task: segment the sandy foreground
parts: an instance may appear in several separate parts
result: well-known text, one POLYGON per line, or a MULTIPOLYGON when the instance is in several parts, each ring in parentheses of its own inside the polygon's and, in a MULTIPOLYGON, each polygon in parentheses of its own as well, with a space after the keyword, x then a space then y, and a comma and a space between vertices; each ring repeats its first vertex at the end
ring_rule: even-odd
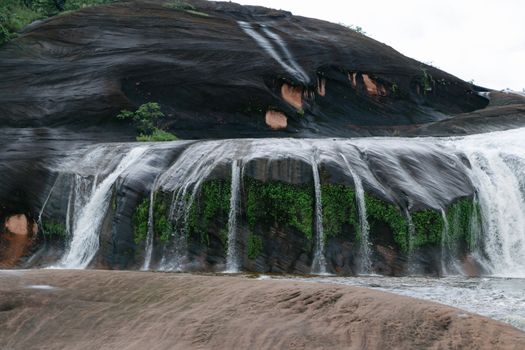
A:
POLYGON ((28 271, 0 271, 0 349, 293 349, 525 349, 525 333, 508 325, 487 318, 435 303, 357 287, 298 282, 286 280, 260 280, 235 276, 216 276, 126 271, 102 271, 32 270, 28 271))

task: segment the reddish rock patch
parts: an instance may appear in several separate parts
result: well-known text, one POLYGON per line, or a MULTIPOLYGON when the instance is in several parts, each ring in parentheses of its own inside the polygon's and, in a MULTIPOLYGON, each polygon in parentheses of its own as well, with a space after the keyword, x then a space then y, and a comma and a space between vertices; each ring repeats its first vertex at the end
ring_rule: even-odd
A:
POLYGON ((373 79, 368 76, 368 74, 363 74, 362 76, 364 84, 365 84, 366 90, 369 95, 378 96, 386 96, 386 89, 380 84, 376 83, 373 79))
POLYGON ((320 79, 318 79, 317 90, 318 95, 321 96, 325 96, 326 92, 326 79, 322 78, 320 79))
POLYGON ((16 235, 30 235, 29 226, 29 222, 25 214, 17 214, 12 216, 11 216, 6 219, 4 225, 5 229, 9 232, 16 235))
POLYGON ((297 86, 293 86, 288 84, 283 84, 281 88, 281 91, 282 97, 287 103, 291 105, 297 109, 301 109, 302 107, 302 88, 297 86))
POLYGON ((266 112, 265 119, 266 124, 272 129, 276 130, 283 129, 287 127, 287 118, 284 114, 284 113, 277 111, 270 110, 266 112))

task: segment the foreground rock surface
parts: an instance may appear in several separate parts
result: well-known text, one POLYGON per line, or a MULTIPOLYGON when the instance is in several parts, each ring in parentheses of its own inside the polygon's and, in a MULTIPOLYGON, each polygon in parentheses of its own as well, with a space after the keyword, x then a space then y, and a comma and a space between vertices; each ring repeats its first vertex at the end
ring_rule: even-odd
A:
POLYGON ((525 345, 525 334, 517 329, 492 320, 438 304, 356 287, 334 286, 286 281, 253 280, 239 277, 112 271, 45 271, 0 272, 0 347, 4 349, 229 349, 421 349, 523 349, 525 345))

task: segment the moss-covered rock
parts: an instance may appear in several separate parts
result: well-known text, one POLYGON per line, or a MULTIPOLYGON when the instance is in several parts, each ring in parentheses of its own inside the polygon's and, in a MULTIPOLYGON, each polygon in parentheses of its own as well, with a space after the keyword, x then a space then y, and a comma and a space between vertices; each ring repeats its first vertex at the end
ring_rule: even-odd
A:
POLYGON ((281 182, 263 182, 250 178, 246 178, 244 182, 244 186, 246 215, 249 227, 253 231, 258 224, 276 224, 282 227, 286 227, 296 229, 309 239, 312 239, 313 227, 314 195, 312 186, 298 185, 294 185, 281 182))
POLYGON ((195 199, 188 215, 188 231, 191 237, 200 237, 200 243, 208 245, 210 244, 209 230, 217 230, 220 236, 226 236, 227 241, 227 234, 220 235, 220 233, 225 231, 227 223, 230 206, 230 182, 222 179, 213 179, 204 182, 199 193, 195 199))
MULTIPOLYGON (((326 237, 341 235, 344 232, 350 232, 355 234, 356 241, 360 239, 359 222, 355 193, 354 189, 346 186, 334 184, 324 184, 321 186, 323 217, 323 227, 326 237)), ((352 239, 351 236, 346 238, 352 239)))

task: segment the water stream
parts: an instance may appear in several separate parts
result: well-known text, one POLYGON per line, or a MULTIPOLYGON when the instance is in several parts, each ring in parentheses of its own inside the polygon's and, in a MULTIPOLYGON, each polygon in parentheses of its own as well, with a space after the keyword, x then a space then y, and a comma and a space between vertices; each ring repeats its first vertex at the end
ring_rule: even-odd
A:
POLYGON ((230 208, 228 220, 227 261, 226 259, 226 272, 232 273, 239 272, 240 265, 237 244, 237 229, 238 231, 237 222, 239 206, 241 175, 241 164, 237 159, 232 162, 231 174, 232 172, 231 181, 231 189, 230 208))
MULTIPOLYGON (((447 219, 444 211, 453 199, 473 195, 475 208, 478 202, 481 211, 473 210, 469 232, 472 257, 494 276, 525 276, 525 128, 507 131, 453 138, 437 138, 295 139, 249 139, 132 144, 102 144, 91 147, 84 155, 76 153, 56 170, 61 178, 46 197, 50 201, 62 191, 67 191, 67 203, 63 204, 66 231, 71 233, 71 240, 58 266, 69 268, 86 268, 98 251, 102 225, 108 214, 110 199, 115 190, 138 183, 144 183, 150 198, 156 190, 172 196, 170 218, 173 224, 172 238, 159 251, 164 252, 158 269, 169 270, 184 270, 188 262, 187 223, 189 212, 199 193, 202 184, 218 170, 231 168, 231 204, 228 227, 229 239, 226 270, 238 271, 245 252, 239 243, 237 215, 242 203, 240 192, 242 169, 253 161, 280 162, 292 160, 311 167, 315 195, 313 255, 312 272, 323 274, 328 272, 323 222, 322 199, 320 170, 328 164, 340 168, 348 183, 354 183, 360 227, 360 273, 371 273, 369 228, 364 193, 371 191, 388 201, 410 203, 409 207, 426 207, 441 211, 445 225, 442 243, 443 271, 454 274, 462 272, 456 263, 456 248, 450 241, 450 236, 457 236, 455 218, 447 219), (61 181, 71 175, 71 182, 61 181)), ((153 216, 150 208, 150 227, 144 253, 144 267, 150 268, 153 238, 153 216)), ((405 212, 409 229, 409 244, 413 246, 414 226, 411 222, 411 209, 405 212)), ((267 177, 271 168, 264 166, 259 176, 267 177)))
POLYGON ((359 271, 360 274, 369 274, 371 271, 371 245, 369 235, 370 227, 367 219, 365 198, 365 194, 361 179, 352 168, 344 154, 340 154, 351 175, 354 183, 359 217, 360 231, 360 245, 361 251, 359 271))
POLYGON ((123 173, 142 156, 147 149, 146 147, 137 147, 131 149, 122 159, 116 167, 96 188, 93 192, 89 200, 81 210, 75 223, 71 242, 69 248, 60 261, 59 265, 65 268, 86 268, 96 254, 99 247, 99 238, 98 236, 102 222, 105 216, 111 195, 111 190, 114 183, 118 178, 123 173))
POLYGON ((318 162, 313 156, 311 162, 314 182, 315 200, 315 248, 311 271, 315 274, 327 274, 325 252, 325 238, 323 226, 322 197, 320 179, 318 166, 318 162))

